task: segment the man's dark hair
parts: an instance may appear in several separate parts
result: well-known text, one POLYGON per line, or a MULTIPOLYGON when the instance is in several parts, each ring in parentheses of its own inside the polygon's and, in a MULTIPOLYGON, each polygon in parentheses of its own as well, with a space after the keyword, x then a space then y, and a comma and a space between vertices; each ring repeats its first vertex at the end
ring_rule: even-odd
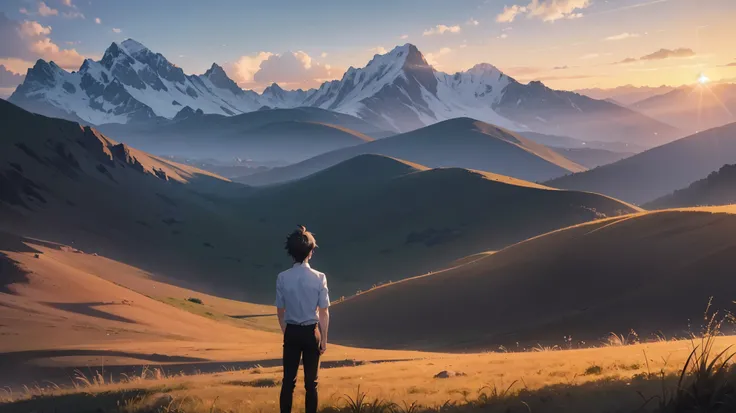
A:
POLYGON ((288 254, 292 257, 295 262, 303 263, 309 255, 317 246, 316 241, 312 233, 306 230, 306 227, 299 225, 297 229, 288 236, 285 243, 285 248, 288 254))

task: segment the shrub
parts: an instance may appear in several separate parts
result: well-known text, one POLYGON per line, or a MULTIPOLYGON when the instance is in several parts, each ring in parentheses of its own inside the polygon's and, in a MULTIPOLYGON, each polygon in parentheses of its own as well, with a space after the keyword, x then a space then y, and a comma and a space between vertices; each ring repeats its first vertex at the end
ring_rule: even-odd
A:
POLYGON ((193 303, 202 305, 203 303, 203 301, 199 298, 194 297, 190 297, 186 300, 193 303))

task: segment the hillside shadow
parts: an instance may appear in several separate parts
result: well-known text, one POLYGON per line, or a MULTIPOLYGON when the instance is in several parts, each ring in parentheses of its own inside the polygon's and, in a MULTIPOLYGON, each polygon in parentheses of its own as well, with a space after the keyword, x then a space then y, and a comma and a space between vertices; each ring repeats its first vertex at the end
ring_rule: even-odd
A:
POLYGON ((113 321, 135 324, 137 321, 103 311, 94 307, 114 305, 114 303, 95 302, 75 303, 53 303, 47 302, 43 304, 57 309, 82 315, 113 321))

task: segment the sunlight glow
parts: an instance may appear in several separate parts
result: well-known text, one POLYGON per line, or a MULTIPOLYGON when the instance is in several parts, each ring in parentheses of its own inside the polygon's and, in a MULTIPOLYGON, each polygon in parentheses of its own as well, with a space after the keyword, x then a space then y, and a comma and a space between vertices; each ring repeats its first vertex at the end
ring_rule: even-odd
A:
POLYGON ((705 75, 702 72, 698 78, 698 83, 701 83, 699 84, 704 85, 710 82, 710 78, 705 75))

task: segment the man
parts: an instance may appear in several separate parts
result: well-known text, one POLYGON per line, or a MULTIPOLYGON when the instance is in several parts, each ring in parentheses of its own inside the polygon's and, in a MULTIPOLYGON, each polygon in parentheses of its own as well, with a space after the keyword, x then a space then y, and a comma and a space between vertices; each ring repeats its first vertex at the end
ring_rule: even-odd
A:
POLYGON ((305 413, 316 413, 318 405, 318 394, 317 390, 319 363, 320 356, 326 352, 329 323, 329 300, 326 276, 310 267, 309 261, 317 245, 314 237, 303 225, 287 237, 285 248, 294 261, 293 267, 279 274, 277 279, 276 296, 276 305, 279 322, 284 335, 283 356, 283 379, 280 397, 281 413, 290 413, 300 358, 303 362, 306 397, 305 413))

